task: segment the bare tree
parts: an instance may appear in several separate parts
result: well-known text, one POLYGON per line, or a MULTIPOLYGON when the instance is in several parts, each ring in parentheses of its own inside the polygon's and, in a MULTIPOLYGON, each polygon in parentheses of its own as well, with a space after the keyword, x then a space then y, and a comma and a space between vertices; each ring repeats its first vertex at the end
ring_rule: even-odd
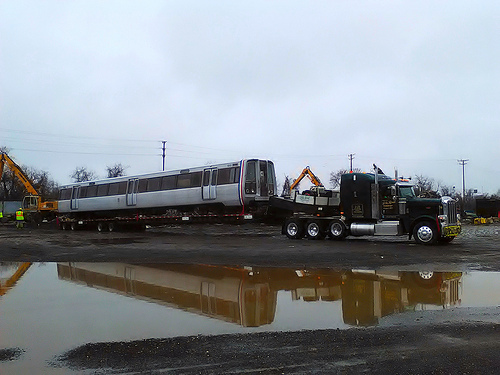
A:
POLYGON ((107 178, 120 177, 125 175, 125 171, 128 167, 129 166, 124 166, 120 163, 117 163, 112 166, 108 166, 106 167, 107 173, 107 178))
POLYGON ((56 199, 58 194, 58 185, 50 176, 49 172, 37 169, 32 167, 24 166, 23 169, 34 187, 40 195, 46 199, 56 199))
POLYGON ((86 167, 77 167, 74 171, 70 176, 74 181, 75 182, 80 182, 93 180, 97 178, 97 176, 95 172, 87 169, 86 167))
POLYGON ((287 174, 285 177, 285 179, 283 184, 283 188, 281 196, 283 197, 285 196, 289 196, 290 194, 290 187, 292 183, 290 178, 287 174))
POLYGON ((452 197, 455 193, 455 186, 441 185, 439 190, 441 195, 443 196, 447 196, 452 197))
MULTIPOLYGON (((334 189, 340 186, 342 173, 343 174, 345 174, 350 172, 349 170, 345 169, 341 169, 333 173, 332 171, 330 174, 330 179, 329 179, 332 189, 334 189)), ((352 172, 357 173, 361 172, 362 171, 358 168, 353 168, 352 172)))
POLYGON ((440 197, 438 192, 439 188, 439 184, 433 179, 427 176, 421 175, 415 175, 415 185, 419 191, 419 195, 423 197, 440 197))

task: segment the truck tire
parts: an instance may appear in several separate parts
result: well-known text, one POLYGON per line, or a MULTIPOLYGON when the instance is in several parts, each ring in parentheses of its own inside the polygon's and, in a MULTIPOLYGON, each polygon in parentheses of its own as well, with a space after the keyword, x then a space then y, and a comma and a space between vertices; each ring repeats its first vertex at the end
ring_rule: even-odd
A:
POLYGON ((307 223, 306 228, 306 235, 308 239, 315 240, 324 239, 325 235, 321 222, 316 220, 312 220, 307 223))
POLYGON ((340 220, 336 219, 329 222, 328 227, 328 234, 331 239, 336 240, 343 240, 348 234, 346 225, 340 220))
POLYGON ((287 237, 291 239, 300 239, 302 238, 304 234, 304 230, 301 221, 297 219, 290 219, 285 222, 284 227, 284 231, 287 237))
POLYGON ((100 232, 104 232, 107 228, 106 229, 106 224, 102 222, 98 222, 97 225, 97 231, 100 232))
POLYGON ((428 245, 432 245, 436 243, 438 238, 437 230, 436 225, 429 221, 424 221, 416 224, 413 231, 413 235, 415 240, 417 244, 428 245))

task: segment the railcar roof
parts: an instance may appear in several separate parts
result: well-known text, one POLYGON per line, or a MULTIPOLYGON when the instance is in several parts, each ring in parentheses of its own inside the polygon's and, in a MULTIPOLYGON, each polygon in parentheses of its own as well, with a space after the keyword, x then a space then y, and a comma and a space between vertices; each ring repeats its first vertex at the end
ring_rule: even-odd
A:
MULTIPOLYGON (((74 186, 84 186, 92 184, 92 185, 96 184, 116 182, 126 181, 132 178, 151 178, 185 173, 189 173, 193 171, 198 171, 202 170, 206 168, 219 167, 224 167, 239 166, 241 161, 235 161, 231 162, 221 163, 194 167, 178 169, 174 170, 153 172, 142 174, 133 175, 101 179, 89 181, 85 181, 68 184, 61 186, 60 189, 66 188, 74 186)), ((260 159, 244 159, 247 160, 262 160, 260 159)))

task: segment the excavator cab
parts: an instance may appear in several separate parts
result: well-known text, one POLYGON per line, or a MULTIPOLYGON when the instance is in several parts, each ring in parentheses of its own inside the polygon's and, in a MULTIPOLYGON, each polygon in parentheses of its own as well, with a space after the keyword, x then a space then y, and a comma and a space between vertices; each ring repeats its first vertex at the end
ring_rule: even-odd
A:
POLYGON ((35 211, 38 210, 38 201, 39 197, 37 196, 29 195, 24 197, 22 205, 23 210, 31 211, 35 211))

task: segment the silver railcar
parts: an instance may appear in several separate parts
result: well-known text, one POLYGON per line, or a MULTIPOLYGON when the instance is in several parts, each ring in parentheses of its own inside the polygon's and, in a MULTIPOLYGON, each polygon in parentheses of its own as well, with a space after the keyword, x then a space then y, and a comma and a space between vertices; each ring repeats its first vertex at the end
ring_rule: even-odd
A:
POLYGON ((261 205, 266 204, 270 196, 276 195, 277 191, 275 171, 273 162, 268 160, 249 159, 235 162, 170 171, 84 182, 67 185, 60 188, 58 205, 60 214, 75 218, 102 217, 129 213, 162 213, 169 209, 175 209, 187 211, 195 209, 199 212, 250 212, 261 205))

